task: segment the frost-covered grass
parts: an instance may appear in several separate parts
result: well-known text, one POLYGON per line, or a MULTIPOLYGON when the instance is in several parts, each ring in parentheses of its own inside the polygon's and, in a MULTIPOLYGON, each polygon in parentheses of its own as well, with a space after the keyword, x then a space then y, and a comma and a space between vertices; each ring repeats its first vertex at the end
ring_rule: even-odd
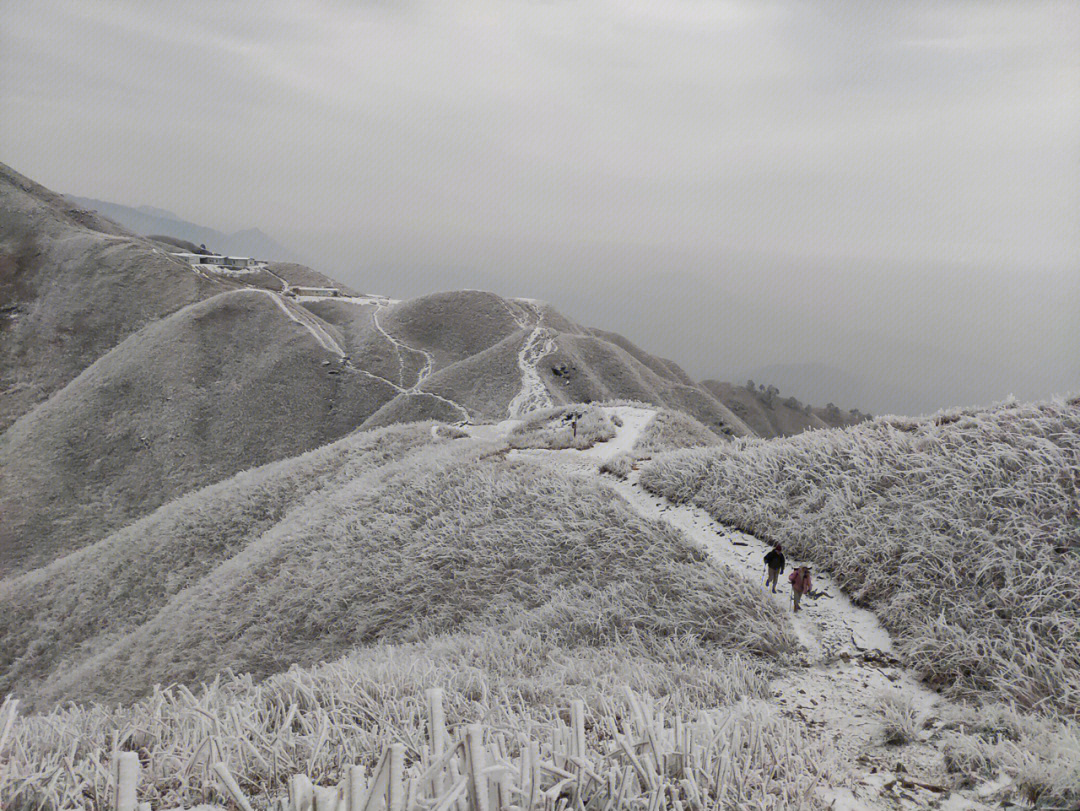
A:
POLYGON ((626 479, 630 474, 636 461, 633 455, 629 452, 623 452, 618 454, 603 462, 599 468, 600 472, 612 475, 620 479, 626 479))
MULTIPOLYGON (((423 645, 379 646, 313 669, 295 669, 262 682, 230 675, 194 691, 171 686, 125 708, 71 706, 40 716, 17 717, 1 750, 10 767, 0 773, 0 801, 5 809, 77 807, 111 809, 113 771, 117 752, 136 751, 142 764, 138 799, 158 808, 228 800, 211 767, 223 762, 258 809, 287 791, 289 777, 300 772, 318 786, 337 787, 355 765, 370 778, 382 752, 392 744, 404 744, 404 778, 414 780, 414 796, 432 797, 455 785, 453 768, 437 789, 416 779, 433 761, 425 689, 445 689, 445 718, 451 744, 461 737, 466 723, 484 723, 486 744, 502 747, 501 755, 521 774, 521 753, 531 747, 546 765, 538 791, 549 791, 564 778, 556 770, 576 769, 567 756, 583 758, 589 772, 605 780, 588 791, 608 791, 608 779, 623 783, 621 807, 638 808, 654 787, 672 800, 696 791, 725 807, 819 807, 812 788, 817 781, 830 782, 839 768, 823 744, 764 705, 769 692, 764 674, 741 658, 705 655, 696 646, 672 639, 664 656, 644 652, 632 639, 602 648, 567 649, 529 633, 447 637, 423 645), (570 702, 575 698, 585 701, 580 723, 585 751, 569 751, 570 702), (627 705, 625 686, 643 698, 627 705)), ((546 807, 541 797, 532 805, 519 796, 518 806, 546 807)), ((0 711, 0 728, 10 715, 10 704, 0 711)))
POLYGON ((665 455, 642 471, 644 486, 677 502, 694 502, 722 520, 767 540, 783 541, 786 551, 825 566, 855 600, 874 609, 898 642, 905 659, 932 683, 949 687, 954 694, 978 695, 1078 718, 1080 708, 1080 398, 975 411, 943 413, 929 419, 881 418, 854 428, 814 432, 785 440, 750 441, 665 455))
POLYGON ((983 709, 953 708, 944 719, 943 747, 946 768, 966 781, 991 780, 1003 772, 1013 781, 1022 800, 1039 807, 1080 808, 1080 726, 1071 721, 1060 722, 1023 714, 1010 707, 992 705, 983 709))
POLYGON ((595 405, 577 404, 543 410, 531 415, 511 431, 508 440, 511 447, 520 449, 533 448, 552 450, 575 448, 581 450, 612 438, 616 435, 616 427, 603 409, 595 405))
POLYGON ((524 460, 505 461, 505 444, 443 440, 414 446, 405 441, 415 434, 430 437, 429 425, 396 429, 404 442, 396 458, 374 467, 356 459, 350 473, 327 476, 318 488, 283 512, 252 498, 274 481, 240 477, 193 500, 160 525, 149 524, 126 539, 32 579, 5 582, 0 590, 0 607, 16 611, 3 632, 18 645, 5 685, 41 708, 66 699, 131 700, 145 694, 154 683, 194 683, 230 668, 262 678, 289 668, 332 659, 362 644, 421 640, 452 631, 525 630, 567 646, 608 644, 636 633, 647 646, 689 634, 703 645, 766 656, 790 652, 795 642, 778 609, 741 579, 723 569, 704 566, 704 554, 664 523, 643 519, 599 481, 586 480, 524 460))
POLYGON ((618 454, 604 462, 600 468, 600 472, 612 475, 620 479, 627 479, 638 460, 649 459, 658 454, 675 450, 716 445, 725 441, 693 418, 681 412, 635 403, 635 407, 654 409, 656 413, 648 422, 630 451, 618 454))
POLYGON ((302 509, 312 494, 371 473, 433 443, 429 425, 420 424, 357 434, 297 457, 256 468, 173 501, 122 530, 40 569, 0 582, 0 694, 43 678, 62 660, 87 647, 91 652, 108 635, 123 635, 152 618, 185 588, 193 585, 279 523, 294 509, 302 509))
POLYGON ((664 452, 680 449, 718 445, 724 441, 715 433, 687 414, 669 409, 658 409, 654 417, 646 426, 632 450, 635 457, 640 458, 651 457, 664 452))
POLYGON ((917 740, 927 718, 926 714, 909 698, 887 692, 882 695, 878 710, 884 727, 884 738, 886 744, 904 744, 917 740))
POLYGON ((976 707, 964 704, 941 704, 935 709, 917 706, 916 702, 891 692, 883 692, 876 710, 876 719, 882 723, 885 744, 898 746, 929 741, 943 754, 946 771, 961 786, 991 781, 1004 774, 1013 784, 1014 795, 1031 804, 1041 801, 1041 807, 1073 807, 1080 799, 1080 726, 1072 721, 1019 712, 1016 708, 998 704, 976 707))

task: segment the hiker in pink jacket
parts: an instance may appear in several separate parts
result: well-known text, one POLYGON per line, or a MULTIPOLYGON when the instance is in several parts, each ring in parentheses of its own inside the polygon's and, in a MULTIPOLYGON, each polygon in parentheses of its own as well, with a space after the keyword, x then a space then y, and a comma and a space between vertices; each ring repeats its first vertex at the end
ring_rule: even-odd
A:
POLYGON ((808 566, 801 566, 796 568, 789 576, 789 581, 792 585, 793 591, 794 612, 800 611, 800 602, 802 595, 810 592, 812 588, 810 570, 808 566))

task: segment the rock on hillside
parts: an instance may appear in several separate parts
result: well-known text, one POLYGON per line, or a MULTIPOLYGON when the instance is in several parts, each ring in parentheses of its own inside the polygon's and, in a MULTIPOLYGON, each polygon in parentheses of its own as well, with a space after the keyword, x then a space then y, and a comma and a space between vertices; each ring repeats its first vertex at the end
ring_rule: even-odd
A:
POLYGON ((226 288, 221 284, 192 271, 190 267, 96 213, 81 209, 0 163, 0 401, 0 431, 75 377, 122 340, 152 322, 226 288))
POLYGON ((744 386, 713 380, 704 380, 701 385, 714 397, 729 408, 745 422, 756 435, 765 438, 794 435, 807 430, 855 425, 869 417, 856 411, 843 411, 833 406, 829 408, 816 408, 800 403, 792 397, 784 398, 772 387, 750 389, 744 386))
POLYGON ((248 290, 225 293, 154 322, 116 347, 0 437, 0 465, 6 473, 0 481, 0 570, 17 571, 36 566, 97 539, 183 493, 256 465, 301 453, 347 434, 397 393, 388 383, 345 369, 342 360, 282 308, 300 309, 263 292, 248 290))

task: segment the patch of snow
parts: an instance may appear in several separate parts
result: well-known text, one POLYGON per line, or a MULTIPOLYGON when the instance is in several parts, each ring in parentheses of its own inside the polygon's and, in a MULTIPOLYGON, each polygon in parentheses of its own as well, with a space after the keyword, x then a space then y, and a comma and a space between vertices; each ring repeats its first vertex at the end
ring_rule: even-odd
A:
MULTIPOLYGON (((534 327, 538 318, 530 318, 529 314, 526 309, 514 300, 509 300, 499 298, 517 325, 519 329, 526 329, 534 327)), ((532 308, 534 313, 539 312, 532 308)))
POLYGON ((377 295, 348 296, 344 295, 331 296, 317 295, 298 295, 294 297, 296 301, 301 303, 327 301, 336 302, 341 302, 360 306, 379 305, 386 306, 396 302, 386 297, 377 295))
POLYGON ((512 419, 508 419, 501 422, 492 424, 468 425, 463 428, 474 438, 483 441, 491 441, 499 439, 505 439, 514 428, 521 424, 522 420, 512 419))
POLYGON ((266 269, 265 263, 254 263, 242 268, 236 268, 217 265, 199 265, 208 269, 213 273, 217 275, 238 279, 257 273, 266 269))
POLYGON ((570 449, 582 458, 593 459, 602 464, 620 454, 630 452, 637 442, 646 427, 656 414, 656 410, 630 406, 604 407, 609 418, 616 418, 623 424, 616 427, 616 437, 605 442, 598 442, 591 447, 583 450, 570 449))
POLYGON ((986 782, 977 787, 977 793, 979 797, 989 797, 1013 785, 1013 781, 1008 775, 1000 774, 994 779, 986 782))

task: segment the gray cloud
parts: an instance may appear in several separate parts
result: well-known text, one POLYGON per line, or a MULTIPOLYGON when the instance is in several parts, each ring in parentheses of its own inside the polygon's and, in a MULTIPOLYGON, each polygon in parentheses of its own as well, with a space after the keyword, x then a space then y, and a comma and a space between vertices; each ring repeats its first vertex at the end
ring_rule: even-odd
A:
POLYGON ((874 409, 910 410, 1075 389, 1080 378, 1080 295, 1080 6, 1066 2, 688 2, 210 3, 66 3, 5 4, 0 85, 2 159, 53 188, 132 204, 153 203, 222 229, 258 225, 349 282, 403 296, 461 284, 539 295, 588 322, 617 329, 686 363, 695 374, 726 375, 777 364, 825 363, 867 381, 863 391, 839 391, 874 409))

